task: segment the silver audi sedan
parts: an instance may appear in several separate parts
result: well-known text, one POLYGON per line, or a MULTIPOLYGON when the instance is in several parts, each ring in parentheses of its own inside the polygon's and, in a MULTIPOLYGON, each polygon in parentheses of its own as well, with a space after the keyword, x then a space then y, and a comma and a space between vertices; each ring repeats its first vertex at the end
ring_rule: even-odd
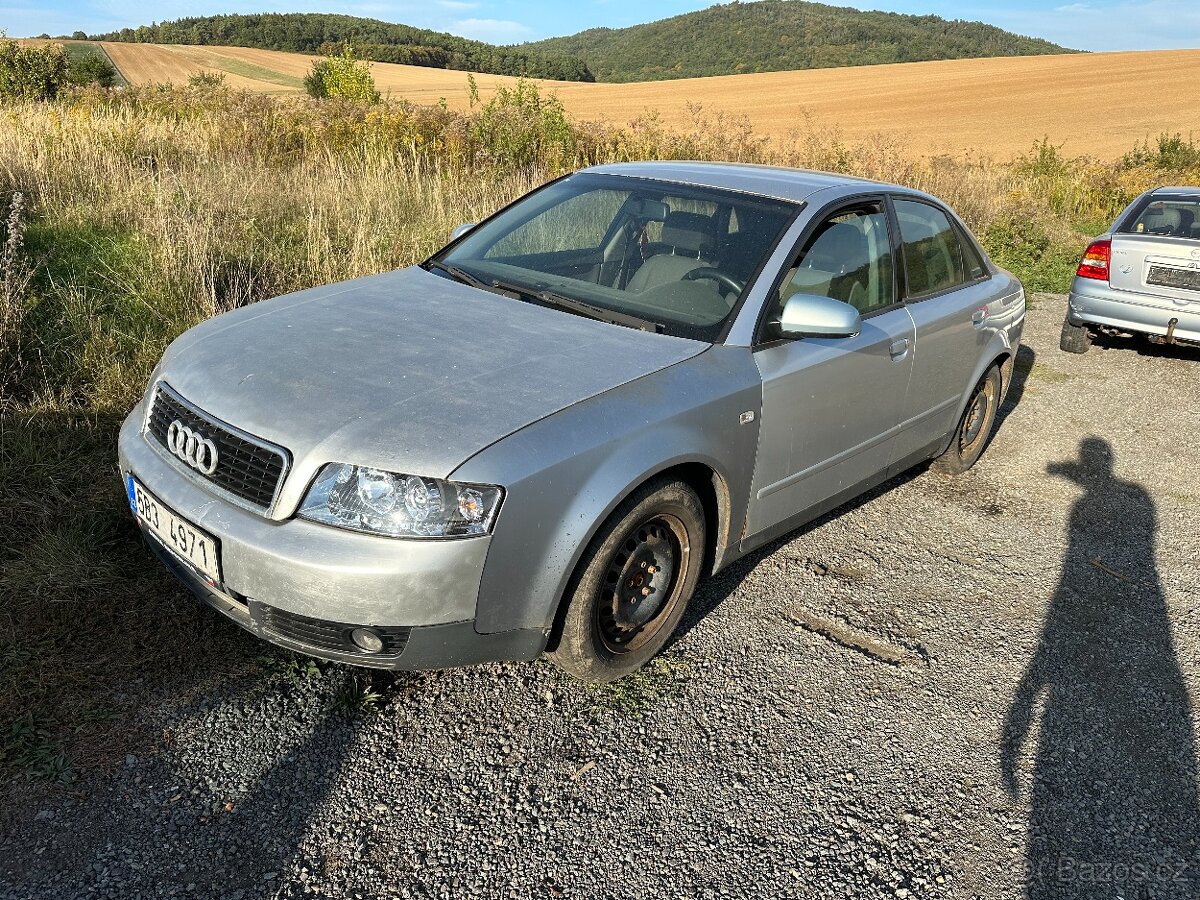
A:
POLYGON ((564 669, 587 681, 610 681, 636 669, 665 646, 703 577, 910 467, 930 459, 942 473, 964 472, 984 451, 1011 374, 1026 310, 1022 285, 992 263, 957 217, 934 197, 894 185, 803 171, 727 164, 645 163, 594 167, 549 183, 479 224, 458 229, 450 244, 419 266, 282 296, 218 316, 186 332, 170 346, 119 436, 120 466, 134 516, 159 558, 199 597, 265 640, 316 656, 372 667, 410 669, 549 656, 564 669))
POLYGON ((1122 212, 1109 231, 1092 242, 1085 251, 1072 286, 1060 342, 1061 350, 1074 353, 1086 353, 1096 330, 1144 335, 1153 343, 1200 342, 1200 187, 1163 187, 1142 194, 1122 212))

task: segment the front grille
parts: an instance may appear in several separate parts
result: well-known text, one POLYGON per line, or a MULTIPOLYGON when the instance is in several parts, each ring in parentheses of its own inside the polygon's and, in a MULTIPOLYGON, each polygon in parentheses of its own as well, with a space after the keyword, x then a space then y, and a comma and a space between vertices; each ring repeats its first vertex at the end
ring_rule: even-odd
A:
POLYGON ((147 431, 171 458, 176 459, 167 448, 167 434, 172 422, 176 420, 214 442, 218 453, 216 469, 209 476, 187 466, 187 471, 196 478, 206 480, 223 491, 256 507, 267 509, 272 505, 288 465, 287 452, 250 436, 212 418, 187 403, 165 384, 161 383, 156 388, 147 422, 147 431))
POLYGON ((397 658, 404 650, 411 628, 404 626, 371 626, 371 630, 379 634, 383 641, 383 649, 376 653, 367 653, 356 646, 350 639, 350 634, 353 629, 360 626, 312 618, 285 611, 251 600, 251 614, 261 627, 277 636, 310 648, 338 653, 352 654, 363 658, 364 662, 397 658))

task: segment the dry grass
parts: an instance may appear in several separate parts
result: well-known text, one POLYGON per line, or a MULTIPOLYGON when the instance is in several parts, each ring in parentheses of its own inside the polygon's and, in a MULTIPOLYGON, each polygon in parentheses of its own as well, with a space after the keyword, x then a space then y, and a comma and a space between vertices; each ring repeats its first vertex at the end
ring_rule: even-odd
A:
MULTIPOLYGON (((689 106, 701 102, 709 113, 748 118, 757 133, 781 143, 794 140, 799 130, 836 131, 850 144, 881 134, 922 154, 966 152, 1010 160, 1046 137, 1070 155, 1113 159, 1146 137, 1183 130, 1200 119, 1200 50, 1182 50, 962 60, 758 74, 627 84, 538 83, 556 93, 574 118, 620 125, 654 110, 667 128, 688 128, 694 116, 689 106)), ((306 73, 314 58, 302 54, 229 47, 189 47, 109 43, 103 45, 131 83, 182 82, 197 71, 224 71, 231 86, 274 93, 299 88, 294 82, 306 73), (236 62, 250 63, 255 69, 238 68, 236 62)), ((381 92, 419 104, 434 104, 444 99, 451 109, 467 109, 466 73, 375 62, 371 67, 381 92)), ((515 80, 502 76, 476 75, 482 99, 515 80)))

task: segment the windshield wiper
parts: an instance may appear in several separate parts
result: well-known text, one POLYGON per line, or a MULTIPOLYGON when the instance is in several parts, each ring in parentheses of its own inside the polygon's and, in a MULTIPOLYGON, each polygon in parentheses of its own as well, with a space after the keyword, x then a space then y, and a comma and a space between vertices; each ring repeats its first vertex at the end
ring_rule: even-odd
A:
POLYGON ((458 281, 480 289, 534 299, 547 306, 554 307, 599 321, 659 333, 663 332, 663 326, 659 323, 636 316, 593 305, 552 291, 509 283, 498 279, 484 280, 461 268, 434 259, 426 264, 428 268, 435 268, 445 272, 458 281))
POLYGON ((533 291, 525 290, 525 294, 533 297, 544 304, 603 322, 658 333, 663 332, 663 326, 659 323, 633 315, 597 306, 547 290, 533 291))
POLYGON ((425 264, 428 269, 437 269, 446 273, 455 279, 470 286, 486 290, 490 290, 492 286, 483 280, 461 268, 435 260, 430 260, 425 264))

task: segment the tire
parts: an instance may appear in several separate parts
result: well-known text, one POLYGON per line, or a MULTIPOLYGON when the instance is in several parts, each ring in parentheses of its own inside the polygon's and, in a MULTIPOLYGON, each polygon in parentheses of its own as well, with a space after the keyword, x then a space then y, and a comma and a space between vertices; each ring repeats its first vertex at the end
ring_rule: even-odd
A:
POLYGON ((975 387, 968 401, 966 409, 956 428, 949 448, 932 462, 931 469, 942 474, 955 475, 962 474, 972 467, 981 455, 991 434, 1001 400, 1001 376, 999 367, 993 365, 983 376, 975 387))
POLYGON ((1076 354, 1082 354, 1087 352, 1091 344, 1090 333, 1085 325, 1073 325, 1068 318, 1064 318, 1060 339, 1060 349, 1065 352, 1076 354))
POLYGON ((698 584, 705 555, 706 523, 702 504, 692 488, 678 480, 659 480, 640 488, 614 511, 588 547, 569 586, 559 642, 549 656, 563 670, 588 683, 611 682, 637 670, 660 651, 677 627, 698 584))

